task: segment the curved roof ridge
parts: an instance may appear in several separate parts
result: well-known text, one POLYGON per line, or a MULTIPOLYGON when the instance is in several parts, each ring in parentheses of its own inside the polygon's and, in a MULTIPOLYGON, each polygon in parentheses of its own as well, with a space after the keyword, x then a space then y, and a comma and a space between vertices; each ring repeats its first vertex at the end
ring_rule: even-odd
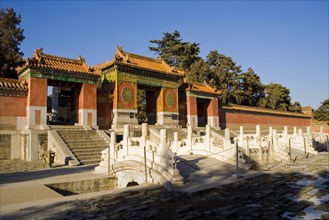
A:
POLYGON ((43 53, 43 48, 39 48, 39 49, 34 50, 34 58, 39 59, 45 58, 48 59, 60 61, 73 63, 80 64, 85 63, 85 59, 80 55, 79 54, 78 59, 68 58, 54 55, 48 54, 43 53))

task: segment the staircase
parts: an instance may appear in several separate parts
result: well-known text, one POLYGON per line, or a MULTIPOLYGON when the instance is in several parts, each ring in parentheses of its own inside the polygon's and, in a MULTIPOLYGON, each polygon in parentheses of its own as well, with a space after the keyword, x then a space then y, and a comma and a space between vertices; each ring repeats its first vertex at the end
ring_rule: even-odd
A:
POLYGON ((80 126, 50 126, 52 130, 56 130, 59 135, 80 163, 85 165, 88 164, 98 164, 101 160, 101 151, 108 147, 108 144, 96 130, 87 130, 80 126))

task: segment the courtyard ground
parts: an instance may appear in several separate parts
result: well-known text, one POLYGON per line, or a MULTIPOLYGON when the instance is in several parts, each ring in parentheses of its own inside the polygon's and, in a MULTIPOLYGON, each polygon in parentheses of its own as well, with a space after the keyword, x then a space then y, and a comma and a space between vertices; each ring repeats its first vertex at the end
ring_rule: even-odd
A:
POLYGON ((42 161, 30 161, 32 162, 21 160, 0 160, 0 176, 1 174, 12 173, 25 172, 29 171, 33 171, 42 169, 46 167, 46 164, 42 161))
MULTIPOLYGON (((64 200, 36 205, 0 214, 1 219, 116 219, 329 219, 329 152, 321 152, 320 154, 306 158, 299 159, 294 162, 280 163, 265 171, 260 171, 260 175, 250 179, 244 180, 237 179, 234 183, 222 185, 206 190, 192 194, 175 191, 168 191, 158 185, 149 185, 132 187, 119 191, 108 191, 102 194, 90 194, 84 197, 68 197, 64 200)), ((0 178, 9 178, 8 174, 3 174, 0 178)))

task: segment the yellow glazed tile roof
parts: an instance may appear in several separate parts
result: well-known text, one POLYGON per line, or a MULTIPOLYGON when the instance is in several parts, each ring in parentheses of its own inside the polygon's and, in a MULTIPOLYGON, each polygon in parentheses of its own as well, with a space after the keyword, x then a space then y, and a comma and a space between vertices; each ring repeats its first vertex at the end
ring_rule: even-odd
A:
POLYGON ((2 78, 0 78, 0 96, 11 96, 22 97, 26 97, 27 95, 28 88, 27 85, 20 81, 16 79, 2 78))
POLYGON ((32 58, 27 59, 27 61, 25 65, 22 69, 26 67, 43 68, 44 68, 63 71, 70 72, 88 74, 96 74, 91 67, 86 65, 85 63, 85 59, 80 56, 79 56, 78 60, 61 57, 47 54, 44 54, 42 48, 39 49, 34 51, 34 57, 32 58))
POLYGON ((267 113, 272 114, 287 115, 291 116, 304 117, 311 118, 311 117, 305 114, 301 113, 292 112, 276 110, 264 108, 247 106, 232 104, 228 104, 221 107, 224 109, 233 110, 237 110, 253 112, 267 113))
POLYGON ((98 69, 102 69, 116 63, 148 70, 159 72, 171 75, 184 76, 184 72, 182 71, 177 70, 171 67, 162 59, 161 58, 157 59, 152 58, 143 56, 128 52, 123 51, 121 47, 117 47, 117 49, 113 60, 112 61, 108 61, 105 63, 98 66, 98 69))
POLYGON ((200 92, 214 94, 218 95, 222 93, 219 90, 215 89, 204 83, 191 83, 189 87, 185 90, 200 92))
POLYGON ((23 91, 27 91, 27 86, 19 81, 20 80, 14 79, 4 78, 0 78, 0 89, 16 90, 23 91))

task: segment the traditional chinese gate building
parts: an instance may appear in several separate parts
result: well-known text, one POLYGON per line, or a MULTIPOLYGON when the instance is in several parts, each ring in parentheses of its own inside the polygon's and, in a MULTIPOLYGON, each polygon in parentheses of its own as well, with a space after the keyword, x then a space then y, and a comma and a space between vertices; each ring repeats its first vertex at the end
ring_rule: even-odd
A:
MULTIPOLYGON (((138 90, 144 90, 146 94, 145 102, 146 106, 147 121, 150 125, 156 123, 160 125, 169 124, 178 125, 179 121, 178 114, 178 89, 182 82, 184 76, 184 72, 178 71, 169 66, 161 59, 154 59, 123 51, 121 47, 118 47, 113 60, 97 67, 101 70, 101 75, 103 84, 108 84, 110 89, 109 93, 112 95, 112 108, 113 115, 101 117, 107 121, 112 117, 112 128, 116 128, 121 127, 125 124, 137 124, 138 122, 134 116, 137 112, 138 100, 138 90)), ((106 114, 104 111, 99 113, 106 114)))
POLYGON ((96 103, 97 81, 99 77, 92 69, 85 64, 85 60, 80 55, 78 60, 70 59, 46 54, 42 53, 42 48, 35 51, 33 58, 28 59, 26 64, 19 72, 19 80, 27 83, 28 87, 27 103, 26 110, 26 125, 27 129, 34 128, 42 128, 51 123, 73 124, 77 123, 84 126, 97 126, 96 119, 97 117, 96 112, 97 107, 96 103), (48 113, 54 113, 47 118, 47 102, 48 86, 54 86, 51 111, 48 105, 48 113))

